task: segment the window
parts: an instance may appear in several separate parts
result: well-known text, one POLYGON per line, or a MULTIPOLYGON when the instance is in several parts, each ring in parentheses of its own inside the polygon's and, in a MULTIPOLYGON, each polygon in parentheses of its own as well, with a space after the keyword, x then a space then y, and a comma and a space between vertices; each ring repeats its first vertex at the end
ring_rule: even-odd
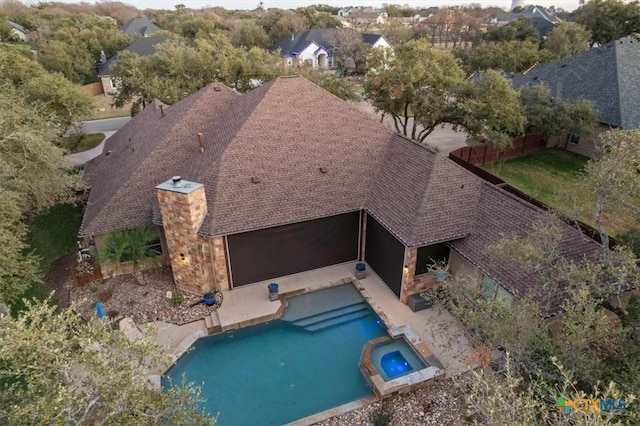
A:
POLYGON ((111 88, 114 90, 116 90, 120 88, 121 87, 121 83, 119 80, 115 79, 111 78, 113 79, 110 79, 111 88))
POLYGON ((480 286, 480 292, 483 296, 489 300, 495 300, 503 303, 506 307, 510 307, 513 301, 513 296, 501 286, 494 280, 486 275, 483 275, 480 286))
POLYGON ((569 142, 573 144, 579 144, 580 136, 572 133, 572 134, 569 135, 569 142))
POLYGON ((425 274, 429 272, 429 267, 433 265, 434 262, 439 261, 448 262, 450 250, 444 243, 437 244, 418 248, 415 271, 415 276, 425 274))

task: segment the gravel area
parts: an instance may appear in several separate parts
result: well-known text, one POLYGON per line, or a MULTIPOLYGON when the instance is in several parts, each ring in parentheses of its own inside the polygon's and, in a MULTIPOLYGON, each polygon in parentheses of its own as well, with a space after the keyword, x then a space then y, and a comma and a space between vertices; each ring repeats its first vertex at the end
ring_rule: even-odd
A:
POLYGON ((428 386, 409 393, 396 396, 382 402, 377 402, 362 408, 337 417, 332 418, 315 424, 319 426, 358 426, 373 425, 377 417, 376 425, 404 426, 449 425, 456 426, 469 424, 464 418, 466 411, 466 405, 464 399, 464 391, 450 379, 435 382, 428 386), (388 416, 380 415, 385 412, 388 416), (383 421, 385 416, 388 422, 383 421))
POLYGON ((174 285, 170 267, 164 267, 143 272, 145 285, 139 285, 133 275, 123 275, 113 278, 70 289, 70 301, 79 303, 76 310, 86 319, 97 316, 93 305, 97 301, 101 302, 108 316, 113 318, 124 317, 132 317, 137 324, 141 323, 159 320, 180 325, 202 319, 216 308, 199 303, 202 297, 179 292, 174 285), (168 291, 172 291, 172 298, 182 297, 182 302, 178 306, 177 301, 166 297, 168 291))

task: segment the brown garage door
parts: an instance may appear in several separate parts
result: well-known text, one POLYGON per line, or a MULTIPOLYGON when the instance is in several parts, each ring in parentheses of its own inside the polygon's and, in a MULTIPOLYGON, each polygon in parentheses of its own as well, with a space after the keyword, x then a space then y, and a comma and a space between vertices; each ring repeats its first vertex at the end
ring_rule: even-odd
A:
POLYGON ((404 245, 398 240, 377 221, 372 216, 367 215, 366 231, 365 260, 377 274, 396 295, 400 298, 403 265, 404 257, 404 245))
POLYGON ((227 236, 233 286, 235 287, 344 262, 356 260, 358 253, 359 221, 360 211, 340 215, 227 236))

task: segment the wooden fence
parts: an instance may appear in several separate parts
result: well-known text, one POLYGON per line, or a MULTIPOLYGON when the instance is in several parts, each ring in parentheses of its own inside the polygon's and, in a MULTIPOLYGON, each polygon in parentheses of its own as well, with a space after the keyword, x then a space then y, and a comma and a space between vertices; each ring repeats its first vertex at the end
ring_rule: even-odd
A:
POLYGON ((82 86, 82 88, 85 92, 91 96, 94 96, 104 94, 104 92, 103 87, 101 82, 97 82, 88 84, 82 86))
MULTIPOLYGON (((459 157, 454 155, 455 151, 449 154, 450 159, 484 180, 500 188, 533 205, 546 211, 551 211, 550 207, 541 201, 534 198, 513 187, 498 177, 459 157)), ((601 240, 600 236, 596 229, 580 221, 572 221, 562 217, 560 218, 570 225, 577 227, 584 235, 600 244, 601 240)), ((613 249, 620 244, 615 238, 609 236, 609 248, 613 249)))
POLYGON ((543 149, 546 145, 544 138, 538 135, 530 134, 514 139, 511 147, 501 151, 489 144, 485 144, 461 148, 452 152, 449 157, 457 157, 468 163, 475 165, 480 165, 514 158, 543 149))

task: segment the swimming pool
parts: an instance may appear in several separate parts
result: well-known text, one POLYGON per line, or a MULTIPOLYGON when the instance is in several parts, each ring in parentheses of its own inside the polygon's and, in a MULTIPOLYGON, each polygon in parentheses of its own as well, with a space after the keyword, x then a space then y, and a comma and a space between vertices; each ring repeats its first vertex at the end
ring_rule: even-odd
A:
POLYGON ((266 425, 279 425, 374 394, 361 373, 358 364, 364 345, 370 340, 387 335, 385 328, 355 287, 349 284, 302 295, 289 299, 289 307, 281 319, 198 340, 193 346, 193 350, 185 354, 163 377, 163 386, 169 377, 178 383, 182 374, 190 381, 202 385, 202 396, 207 400, 203 405, 211 415, 219 414, 217 424, 221 426, 266 425))

